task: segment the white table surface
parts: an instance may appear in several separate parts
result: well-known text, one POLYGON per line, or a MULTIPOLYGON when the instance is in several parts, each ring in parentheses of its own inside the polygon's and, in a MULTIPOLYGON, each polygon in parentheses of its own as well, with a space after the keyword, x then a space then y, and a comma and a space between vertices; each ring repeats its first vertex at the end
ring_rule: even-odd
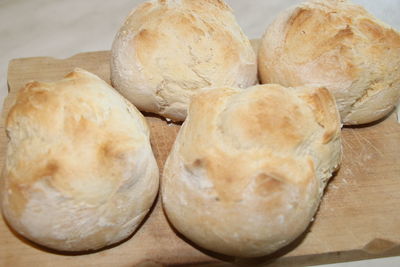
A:
MULTIPOLYGON (((142 1, 138 0, 119 0, 113 1, 101 0, 0 0, 0 102, 2 106, 6 92, 6 77, 8 62, 14 58, 42 56, 50 56, 58 58, 64 58, 69 57, 77 53, 110 49, 114 36, 130 10, 142 1)), ((299 0, 225 0, 234 9, 238 21, 249 38, 259 38, 267 26, 274 18, 277 13, 294 4, 302 2, 299 0)), ((362 5, 375 15, 398 30, 400 30, 400 0, 353 0, 362 5)), ((400 256, 394 257, 334 264, 322 265, 320 266, 346 266, 350 267, 363 266, 400 266, 400 256)))

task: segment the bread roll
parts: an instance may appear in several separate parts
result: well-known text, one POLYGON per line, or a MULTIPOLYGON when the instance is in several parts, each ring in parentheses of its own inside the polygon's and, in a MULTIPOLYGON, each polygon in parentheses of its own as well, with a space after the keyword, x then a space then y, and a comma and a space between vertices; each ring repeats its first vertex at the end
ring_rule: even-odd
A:
POLYGON ((230 8, 221 0, 209 0, 205 1, 191 0, 161 0, 143 3, 131 13, 119 31, 112 46, 111 75, 112 84, 123 95, 142 111, 152 112, 177 121, 185 120, 187 108, 190 98, 198 89, 209 86, 232 86, 245 88, 256 83, 257 79, 257 71, 256 56, 249 41, 240 28, 235 19, 230 8))
POLYGON ((53 249, 68 251, 93 250, 118 242, 129 236, 137 227, 151 207, 158 190, 158 168, 149 141, 149 129, 143 117, 137 109, 97 76, 80 69, 76 69, 61 80, 53 83, 35 82, 28 83, 19 93, 15 104, 8 113, 5 125, 8 137, 6 160, 3 171, 1 196, 3 213, 8 222, 18 233, 35 242, 53 249))
POLYGON ((252 257, 268 254, 284 246, 296 238, 306 229, 318 207, 323 190, 333 171, 338 167, 341 157, 340 124, 338 114, 333 97, 326 89, 309 87, 297 88, 285 88, 279 85, 259 85, 243 90, 225 88, 204 90, 193 98, 187 118, 180 131, 165 165, 162 181, 162 200, 166 214, 173 226, 185 236, 200 246, 219 253, 241 257, 252 257))
POLYGON ((351 125, 368 123, 380 119, 390 112, 399 100, 400 94, 400 34, 390 27, 379 21, 361 7, 344 0, 320 0, 306 2, 283 13, 270 25, 262 39, 259 55, 259 70, 262 83, 277 83, 287 86, 297 86, 307 84, 317 84, 328 88, 335 97, 343 124, 351 125))

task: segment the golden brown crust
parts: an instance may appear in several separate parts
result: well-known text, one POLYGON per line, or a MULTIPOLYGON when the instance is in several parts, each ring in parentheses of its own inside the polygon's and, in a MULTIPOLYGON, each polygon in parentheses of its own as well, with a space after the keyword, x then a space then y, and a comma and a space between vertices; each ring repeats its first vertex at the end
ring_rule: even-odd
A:
POLYGON ((341 152, 339 115, 332 96, 326 89, 313 87, 289 88, 271 84, 251 87, 243 91, 230 88, 218 88, 201 91, 193 99, 190 106, 188 116, 179 133, 172 151, 167 160, 163 174, 162 197, 166 214, 174 226, 187 237, 199 245, 211 250, 230 255, 246 257, 265 255, 287 244, 301 233, 306 228, 318 205, 324 187, 331 174, 339 164, 341 152))
POLYGON ((312 93, 304 94, 301 98, 305 99, 312 109, 315 116, 316 121, 326 130, 323 137, 323 144, 330 142, 337 134, 338 129, 337 126, 340 122, 335 108, 335 102, 331 100, 332 96, 326 88, 318 88, 316 92, 312 93))
POLYGON ((326 87, 335 96, 343 124, 358 124, 367 123, 385 116, 400 99, 400 69, 396 66, 400 65, 400 34, 388 26, 377 20, 364 9, 353 4, 349 1, 333 1, 311 0, 280 14, 276 20, 268 28, 263 38, 258 58, 260 75, 262 83, 277 83, 287 86, 300 86, 306 84, 315 84, 326 87))
POLYGON ((142 115, 127 101, 106 83, 96 76, 81 69, 77 69, 55 83, 30 82, 19 92, 15 103, 8 114, 5 125, 9 138, 5 167, 3 171, 4 188, 2 192, 2 206, 6 219, 15 230, 27 238, 46 246, 61 250, 79 250, 96 249, 120 241, 134 231, 154 200, 158 184, 158 169, 150 147, 148 127, 142 115))
POLYGON ((243 34, 230 9, 223 1, 217 0, 200 1, 194 0, 185 0, 181 1, 167 0, 142 5, 132 12, 118 33, 113 44, 111 66, 111 79, 114 87, 118 90, 140 109, 144 111, 157 113, 163 116, 179 121, 185 118, 188 104, 191 96, 199 89, 210 86, 232 86, 245 88, 256 83, 257 79, 256 57, 249 41, 243 34))

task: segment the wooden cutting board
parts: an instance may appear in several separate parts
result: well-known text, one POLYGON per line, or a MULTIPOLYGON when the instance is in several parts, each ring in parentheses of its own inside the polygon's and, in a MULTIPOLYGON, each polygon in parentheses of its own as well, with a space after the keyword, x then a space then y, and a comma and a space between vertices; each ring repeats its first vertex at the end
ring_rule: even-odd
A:
MULTIPOLYGON (((245 266, 258 263, 269 263, 273 265, 309 265, 396 255, 400 255, 400 127, 393 112, 387 119, 368 127, 346 128, 342 130, 343 138, 344 157, 341 169, 329 184, 319 210, 313 223, 301 237, 287 247, 270 256, 250 260, 236 259, 207 252, 190 244, 175 233, 168 224, 163 214, 159 199, 150 215, 138 231, 130 238, 117 246, 92 253, 66 255, 44 249, 18 236, 0 218, 0 266, 137 266, 188 265, 225 266, 233 263, 245 266)), ((4 104, 3 117, 8 111, 18 89, 31 80, 53 81, 61 78, 76 66, 95 73, 109 83, 109 50, 100 52, 82 53, 67 59, 57 59, 45 57, 15 59, 10 62, 8 76, 9 95, 4 104)), ((155 116, 147 116, 152 135, 152 145, 161 171, 172 144, 179 129, 179 125, 171 124, 155 116)), ((1 125, 0 134, 0 161, 3 166, 7 138, 1 125)))

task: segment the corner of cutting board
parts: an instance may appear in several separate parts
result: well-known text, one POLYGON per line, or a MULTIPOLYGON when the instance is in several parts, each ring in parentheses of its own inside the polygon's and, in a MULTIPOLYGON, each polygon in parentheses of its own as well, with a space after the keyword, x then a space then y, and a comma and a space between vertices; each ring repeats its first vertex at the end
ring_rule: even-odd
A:
POLYGON ((28 82, 35 80, 41 80, 48 81, 60 79, 66 74, 77 67, 85 69, 98 75, 102 78, 107 81, 109 75, 108 70, 111 51, 97 51, 95 52, 85 52, 76 54, 64 59, 55 58, 53 57, 36 57, 18 58, 10 60, 8 67, 7 77, 8 93, 16 92, 28 82))

